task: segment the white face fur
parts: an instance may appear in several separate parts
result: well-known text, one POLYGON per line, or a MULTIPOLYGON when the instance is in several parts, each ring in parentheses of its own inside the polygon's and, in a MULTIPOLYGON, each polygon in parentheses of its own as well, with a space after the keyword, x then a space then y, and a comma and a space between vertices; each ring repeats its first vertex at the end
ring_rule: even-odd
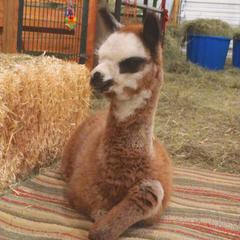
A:
POLYGON ((99 64, 92 70, 91 75, 91 79, 95 73, 99 72, 102 77, 102 81, 105 82, 109 80, 113 80, 113 85, 106 91, 116 93, 117 99, 122 100, 128 100, 129 97, 123 90, 124 87, 128 87, 136 90, 138 87, 138 80, 141 79, 143 73, 146 67, 148 67, 143 64, 150 59, 150 52, 146 50, 141 40, 133 33, 120 33, 116 32, 112 34, 100 48, 98 52, 99 58, 99 64), (130 57, 136 61, 134 62, 139 61, 140 68, 135 71, 124 71, 124 64, 128 67, 131 63, 129 65, 130 57), (123 63, 126 59, 128 62, 123 63))

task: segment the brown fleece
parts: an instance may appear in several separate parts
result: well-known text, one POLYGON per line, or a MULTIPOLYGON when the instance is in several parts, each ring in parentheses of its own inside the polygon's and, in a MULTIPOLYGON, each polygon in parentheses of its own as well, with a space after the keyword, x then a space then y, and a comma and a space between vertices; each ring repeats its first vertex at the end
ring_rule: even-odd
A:
MULTIPOLYGON (((121 121, 115 117, 114 111, 116 111, 119 104, 115 94, 106 94, 111 101, 109 110, 98 112, 87 118, 77 129, 68 142, 64 150, 62 165, 63 176, 68 184, 69 195, 70 199, 79 211, 87 214, 96 221, 90 230, 89 237, 90 240, 114 240, 129 227, 137 222, 143 220, 150 222, 159 217, 159 215, 166 207, 171 195, 172 185, 172 170, 170 158, 162 145, 157 138, 153 136, 152 132, 155 113, 158 97, 162 82, 162 71, 161 50, 159 50, 158 59, 151 59, 149 63, 149 71, 138 80, 138 88, 134 90, 128 87, 123 89, 129 96, 133 96, 144 90, 150 90, 152 94, 150 98, 146 100, 146 104, 135 110, 133 114, 121 121), (164 196, 162 200, 159 194, 159 181, 164 191, 164 196)), ((118 32, 132 32, 141 38, 141 31, 142 25, 128 26, 118 32)))

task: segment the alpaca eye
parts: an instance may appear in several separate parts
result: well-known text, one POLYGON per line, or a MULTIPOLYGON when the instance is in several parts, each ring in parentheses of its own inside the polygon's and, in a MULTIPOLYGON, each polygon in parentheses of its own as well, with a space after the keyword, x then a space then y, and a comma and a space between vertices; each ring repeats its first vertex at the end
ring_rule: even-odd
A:
POLYGON ((119 63, 120 73, 134 73, 138 72, 138 71, 143 64, 145 61, 146 63, 146 59, 138 57, 132 57, 127 59, 126 59, 122 61, 119 63))

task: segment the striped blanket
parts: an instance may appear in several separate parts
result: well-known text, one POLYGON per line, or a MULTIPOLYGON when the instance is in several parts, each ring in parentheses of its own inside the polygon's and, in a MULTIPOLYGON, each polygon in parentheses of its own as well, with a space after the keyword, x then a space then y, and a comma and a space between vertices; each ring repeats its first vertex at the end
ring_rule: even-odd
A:
MULTIPOLYGON (((153 227, 139 228, 133 227, 127 230, 119 239, 124 240, 133 240, 137 239, 146 240, 176 239, 183 240, 188 240, 192 239, 197 240, 231 239, 236 240, 240 240, 240 176, 215 173, 206 171, 183 168, 174 168, 174 192, 170 206, 166 212, 153 227)), ((55 169, 45 172, 26 182, 11 192, 2 196, 0 200, 0 239, 44 240, 53 239, 74 239, 87 240, 88 231, 92 224, 87 218, 76 211, 70 206, 65 196, 65 185, 62 179, 58 168, 55 169)))

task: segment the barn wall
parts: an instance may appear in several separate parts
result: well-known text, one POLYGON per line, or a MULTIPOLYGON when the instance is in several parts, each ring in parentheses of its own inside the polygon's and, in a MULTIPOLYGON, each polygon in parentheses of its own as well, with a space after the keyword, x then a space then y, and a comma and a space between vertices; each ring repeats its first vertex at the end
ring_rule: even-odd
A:
POLYGON ((182 2, 180 12, 180 22, 184 21, 185 20, 192 20, 198 18, 209 18, 220 19, 229 23, 231 26, 236 27, 240 24, 240 0, 182 0, 182 2))

